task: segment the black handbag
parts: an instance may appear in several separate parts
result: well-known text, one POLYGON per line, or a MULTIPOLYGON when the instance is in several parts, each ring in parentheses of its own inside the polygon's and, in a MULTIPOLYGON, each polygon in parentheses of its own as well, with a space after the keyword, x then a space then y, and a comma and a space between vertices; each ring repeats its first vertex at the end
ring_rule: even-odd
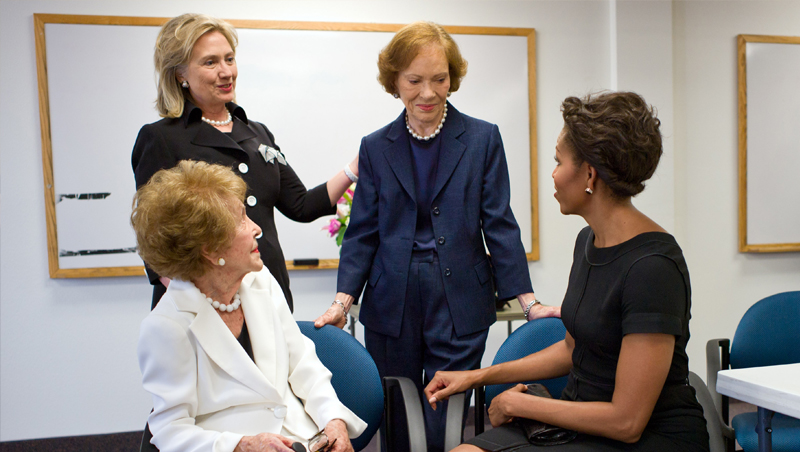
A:
MULTIPOLYGON (((577 436, 577 432, 548 424, 543 422, 524 418, 516 418, 515 422, 522 428, 530 443, 537 446, 548 446, 564 444, 574 440, 577 436)), ((527 385, 526 394, 548 398, 553 398, 545 386, 536 383, 527 385)))

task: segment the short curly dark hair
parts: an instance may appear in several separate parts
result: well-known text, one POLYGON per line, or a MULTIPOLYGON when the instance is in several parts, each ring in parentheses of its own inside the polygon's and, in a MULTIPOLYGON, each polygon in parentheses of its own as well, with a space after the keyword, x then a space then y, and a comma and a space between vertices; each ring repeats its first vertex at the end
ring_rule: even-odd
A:
POLYGON ((641 96, 632 92, 604 92, 590 95, 583 98, 569 97, 564 100, 561 107, 564 123, 565 137, 572 151, 576 163, 586 162, 597 170, 599 176, 617 198, 626 198, 634 196, 643 191, 645 182, 654 174, 663 151, 660 124, 655 108, 647 104, 641 96))

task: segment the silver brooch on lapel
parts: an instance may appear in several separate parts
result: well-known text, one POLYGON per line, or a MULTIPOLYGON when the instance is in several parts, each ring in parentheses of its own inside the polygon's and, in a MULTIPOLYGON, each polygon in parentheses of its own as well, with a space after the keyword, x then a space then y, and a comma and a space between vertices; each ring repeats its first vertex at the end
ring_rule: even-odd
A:
POLYGON ((267 163, 271 163, 273 164, 276 159, 280 164, 286 165, 287 163, 282 153, 279 151, 271 147, 264 144, 261 144, 258 149, 259 153, 260 153, 267 163))

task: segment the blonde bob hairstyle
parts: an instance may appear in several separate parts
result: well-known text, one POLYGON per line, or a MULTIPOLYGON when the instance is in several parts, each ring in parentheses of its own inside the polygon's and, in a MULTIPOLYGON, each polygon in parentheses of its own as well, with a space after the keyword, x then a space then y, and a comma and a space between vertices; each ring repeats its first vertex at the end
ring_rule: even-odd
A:
POLYGON ((390 42, 379 54, 378 63, 379 72, 378 80, 387 93, 394 95, 398 93, 396 83, 398 73, 406 69, 418 55, 425 46, 432 44, 442 46, 448 63, 450 79, 450 91, 455 92, 459 89, 461 81, 467 72, 467 62, 462 56, 458 46, 449 34, 439 25, 432 22, 420 21, 409 24, 396 33, 390 42))
POLYGON ((139 256, 159 275, 191 282, 202 276, 214 266, 205 256, 230 247, 242 218, 235 203, 243 200, 247 190, 246 183, 230 169, 224 166, 188 160, 183 160, 174 168, 161 170, 155 173, 147 184, 139 188, 134 196, 131 221, 137 240, 139 256))
POLYGON ((220 32, 226 39, 235 52, 238 42, 238 37, 234 27, 222 20, 200 14, 183 14, 168 21, 160 30, 155 46, 154 61, 157 78, 157 92, 156 107, 159 115, 163 117, 176 118, 182 116, 185 98, 189 95, 188 90, 181 87, 177 79, 177 75, 184 70, 190 59, 195 44, 200 37, 207 33, 215 31, 220 32))

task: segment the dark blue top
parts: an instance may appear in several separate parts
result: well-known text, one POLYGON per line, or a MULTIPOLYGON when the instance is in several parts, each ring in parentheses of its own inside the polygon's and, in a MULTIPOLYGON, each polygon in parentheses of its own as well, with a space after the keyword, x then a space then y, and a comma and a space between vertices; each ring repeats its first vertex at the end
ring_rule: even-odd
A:
POLYGON ((435 250, 436 246, 431 215, 432 198, 436 180, 441 144, 440 134, 428 141, 417 140, 409 135, 410 144, 414 169, 414 177, 417 207, 417 218, 413 249, 417 251, 428 250, 435 250))
POLYGON ((243 321, 242 329, 239 336, 237 339, 240 344, 246 352, 253 362, 255 362, 253 349, 249 333, 247 327, 246 319, 245 321, 243 321))

